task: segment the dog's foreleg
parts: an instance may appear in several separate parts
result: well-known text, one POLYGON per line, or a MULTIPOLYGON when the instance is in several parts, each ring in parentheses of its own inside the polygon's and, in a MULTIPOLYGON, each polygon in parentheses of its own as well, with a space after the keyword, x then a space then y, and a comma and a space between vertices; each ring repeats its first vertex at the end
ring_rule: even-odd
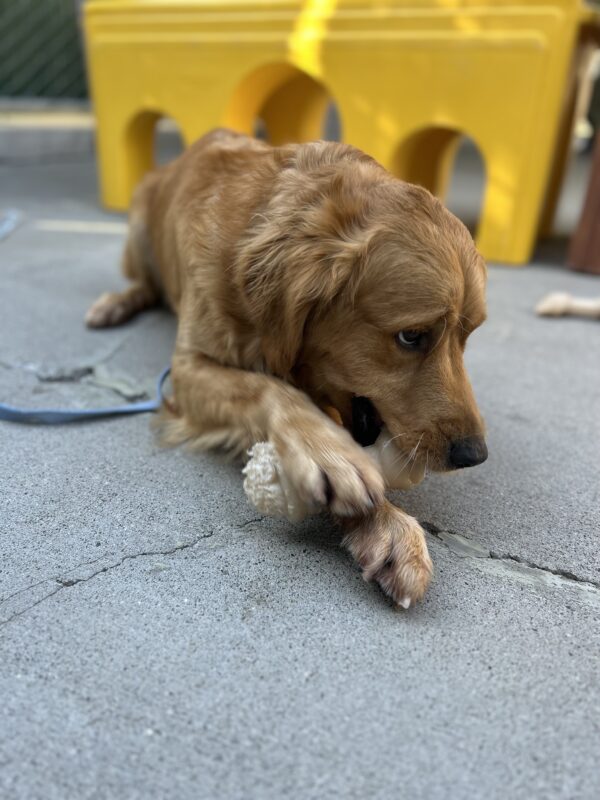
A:
POLYGON ((167 443, 177 444, 189 439, 203 449, 225 447, 241 452, 256 442, 268 440, 274 445, 287 479, 305 503, 316 508, 325 504, 344 526, 344 544, 360 565, 366 578, 377 582, 396 604, 407 607, 422 597, 429 583, 432 571, 423 530, 415 519, 385 500, 383 480, 377 467, 369 456, 347 432, 316 407, 306 394, 274 377, 220 365, 203 355, 176 352, 172 363, 173 399, 168 404, 162 419, 163 435, 167 443))
POLYGON ((369 513, 384 503, 384 482, 378 467, 344 429, 337 425, 313 403, 307 395, 290 385, 272 376, 220 365, 202 354, 189 354, 180 350, 175 353, 172 364, 173 399, 167 406, 162 421, 164 442, 175 444, 189 439, 201 449, 222 447, 241 453, 256 442, 268 440, 274 445, 286 477, 293 485, 298 496, 309 506, 327 505, 334 514, 340 516, 358 516, 369 513))

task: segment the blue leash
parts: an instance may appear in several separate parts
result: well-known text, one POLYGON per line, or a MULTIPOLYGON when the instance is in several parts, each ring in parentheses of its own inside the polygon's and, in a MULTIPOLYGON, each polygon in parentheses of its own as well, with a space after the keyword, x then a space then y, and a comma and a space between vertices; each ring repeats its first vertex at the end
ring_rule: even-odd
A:
POLYGON ((166 367, 161 373, 157 382, 157 393, 155 399, 111 407, 91 409, 71 410, 47 409, 37 409, 29 410, 16 408, 9 405, 0 403, 0 420, 28 424, 61 424, 71 422, 91 420, 114 416, 158 411, 163 401, 162 389, 163 385, 170 372, 170 367, 166 367))

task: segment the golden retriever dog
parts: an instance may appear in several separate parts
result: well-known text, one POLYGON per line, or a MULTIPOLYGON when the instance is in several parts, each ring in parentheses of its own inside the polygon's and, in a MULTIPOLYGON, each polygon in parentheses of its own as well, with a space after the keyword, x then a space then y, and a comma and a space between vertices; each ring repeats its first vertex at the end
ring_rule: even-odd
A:
POLYGON ((424 595, 433 569, 420 523, 386 499, 382 474, 361 446, 364 431, 353 439, 353 400, 361 397, 366 430, 387 426, 399 455, 431 470, 446 471, 479 464, 487 458, 484 426, 462 361, 468 335, 485 320, 486 268, 466 228, 427 191, 396 179, 370 157, 352 146, 323 142, 275 147, 222 128, 204 136, 173 162, 146 176, 133 196, 123 269, 131 284, 124 292, 103 295, 90 309, 85 320, 91 328, 116 325, 164 300, 178 316, 178 334, 172 361, 173 397, 165 403, 162 428, 166 443, 192 442, 200 448, 224 448, 241 454, 257 441, 271 441, 294 489, 307 503, 326 504, 344 528, 344 543, 369 579, 375 580, 392 600, 406 608, 424 595), (334 408, 344 424, 336 424, 323 409, 334 408))

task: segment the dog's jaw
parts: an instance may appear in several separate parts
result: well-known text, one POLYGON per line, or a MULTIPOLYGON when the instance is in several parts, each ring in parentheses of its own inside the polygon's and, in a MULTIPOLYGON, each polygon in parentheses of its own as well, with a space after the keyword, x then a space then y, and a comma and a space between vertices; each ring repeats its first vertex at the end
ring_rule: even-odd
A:
POLYGON ((381 469, 389 489, 410 489, 422 482, 425 477, 427 470, 426 460, 417 451, 405 452, 396 447, 393 438, 385 427, 374 445, 367 449, 371 452, 381 469))
POLYGON ((421 483, 426 473, 426 461, 418 451, 418 446, 412 451, 407 453, 398 447, 372 401, 365 397, 352 397, 352 437, 367 450, 382 470, 388 489, 409 489, 421 483))
POLYGON ((351 433, 356 442, 362 446, 366 447, 374 444, 381 432, 383 426, 383 422, 372 401, 366 397, 355 397, 352 398, 351 404, 352 410, 351 433))

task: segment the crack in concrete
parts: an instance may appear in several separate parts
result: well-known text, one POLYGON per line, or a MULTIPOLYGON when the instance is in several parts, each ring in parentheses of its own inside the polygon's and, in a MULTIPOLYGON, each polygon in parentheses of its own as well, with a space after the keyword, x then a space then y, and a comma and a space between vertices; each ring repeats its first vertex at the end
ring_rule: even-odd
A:
POLYGON ((106 368, 99 364, 89 375, 84 382, 87 384, 102 388, 108 389, 122 398, 131 402, 147 399, 149 395, 147 391, 141 387, 134 384, 129 380, 112 373, 106 368))
POLYGON ((238 529, 241 529, 246 527, 254 523, 262 522, 261 521, 265 518, 263 517, 256 517, 258 518, 253 518, 241 523, 237 524, 238 529))
POLYGON ((492 551, 456 532, 442 529, 432 523, 421 522, 422 527, 436 539, 441 542, 457 557, 475 560, 499 577, 517 579, 524 583, 538 587, 542 585, 561 589, 570 588, 594 598, 595 603, 600 603, 600 582, 584 579, 569 571, 541 565, 520 556, 492 551))
POLYGON ((105 367, 102 362, 93 367, 87 366, 74 367, 70 369, 66 368, 60 368, 43 372, 35 371, 36 378, 43 383, 83 383, 108 390, 128 401, 135 402, 149 397, 148 392, 140 386, 136 386, 132 381, 113 373, 105 367))
MULTIPOLYGON (((584 594, 595 604, 600 604, 600 582, 584 579, 569 571, 541 565, 517 555, 492 551, 454 531, 444 530, 430 522, 422 521, 421 525, 428 533, 443 544, 455 555, 461 558, 475 561, 497 577, 516 579, 536 588, 542 586, 562 589, 569 588, 584 594)), ((0 622, 0 628, 17 619, 63 590, 92 580, 98 576, 118 568, 128 561, 151 556, 167 556, 196 546, 202 541, 214 536, 214 530, 189 542, 182 542, 166 550, 149 550, 136 553, 126 554, 116 561, 101 568, 84 577, 64 577, 78 568, 96 563, 106 556, 101 556, 90 561, 81 562, 60 575, 44 579, 14 592, 0 599, 0 605, 18 596, 51 580, 58 584, 53 590, 0 622)), ((257 517, 238 524, 236 528, 241 529, 261 521, 263 517, 257 517)))
POLYGON ((508 554, 500 554, 490 550, 490 558, 502 561, 512 561, 533 570, 539 570, 558 577, 567 582, 572 582, 587 586, 596 590, 600 590, 600 581, 594 581, 582 578, 567 570, 563 570, 547 566, 543 566, 519 556, 508 554))
POLYGON ((10 370, 19 370, 33 375, 41 383, 60 383, 85 384, 109 390, 118 396, 130 402, 146 399, 150 396, 146 389, 134 383, 123 376, 113 373, 105 367, 103 361, 112 358, 114 352, 107 355, 105 359, 101 359, 95 366, 85 365, 77 365, 69 367, 48 367, 32 364, 20 364, 0 361, 0 367, 10 370))
POLYGON ((80 363, 76 362, 66 366, 55 365, 45 365, 41 363, 17 361, 0 360, 0 366, 8 370, 20 370, 34 375, 41 382, 77 382, 93 373, 100 367, 113 358, 127 343, 132 336, 141 329, 150 329, 156 324, 156 320, 152 320, 131 328, 109 347, 102 352, 91 355, 80 363))
MULTIPOLYGON (((149 398, 148 390, 143 386, 134 382, 129 378, 112 372, 105 366, 127 343, 130 338, 141 328, 139 324, 123 336, 104 352, 90 357, 85 361, 65 366, 56 366, 30 362, 15 362, 0 360, 0 367, 10 370, 18 370, 34 375, 40 383, 83 383, 105 389, 130 402, 134 402, 149 398)), ((144 330, 155 326, 160 318, 155 318, 143 325, 144 330)))
POLYGON ((37 600, 33 603, 17 612, 5 619, 0 621, 0 627, 3 627, 39 605, 56 594, 64 588, 61 584, 57 588, 37 600))
MULTIPOLYGON (((118 568, 128 561, 151 556, 167 556, 194 547, 204 540, 214 536, 214 531, 211 532, 198 537, 192 541, 180 543, 167 550, 149 550, 125 555, 113 563, 105 566, 85 577, 79 578, 63 578, 59 576, 41 581, 19 590, 6 597, 2 602, 6 601, 28 589, 33 588, 49 580, 53 580, 59 585, 48 593, 34 602, 3 620, 0 620, 0 628, 15 620, 64 589, 73 587, 81 583, 86 583, 98 576, 118 568)), ((88 562, 82 562, 80 566, 97 562, 100 558, 88 562)), ((73 567, 64 574, 71 572, 78 567, 73 567)))
MULTIPOLYGON (((0 605, 5 603, 17 596, 52 580, 57 580, 53 577, 45 578, 32 584, 16 590, 10 594, 0 598, 0 605)), ((94 559, 88 561, 80 562, 64 572, 65 575, 83 566, 87 566, 96 563, 106 557, 104 554, 94 559)))
POLYGON ((75 366, 70 368, 66 367, 46 368, 40 368, 31 370, 39 382, 46 383, 75 383, 79 382, 84 378, 94 373, 94 368, 90 366, 75 366))
POLYGON ((133 334, 133 330, 117 340, 114 345, 103 352, 91 356, 85 361, 67 366, 50 366, 33 362, 12 361, 0 360, 0 366, 8 370, 17 370, 32 374, 41 382, 77 382, 87 375, 91 374, 96 368, 110 360, 119 352, 133 334))

